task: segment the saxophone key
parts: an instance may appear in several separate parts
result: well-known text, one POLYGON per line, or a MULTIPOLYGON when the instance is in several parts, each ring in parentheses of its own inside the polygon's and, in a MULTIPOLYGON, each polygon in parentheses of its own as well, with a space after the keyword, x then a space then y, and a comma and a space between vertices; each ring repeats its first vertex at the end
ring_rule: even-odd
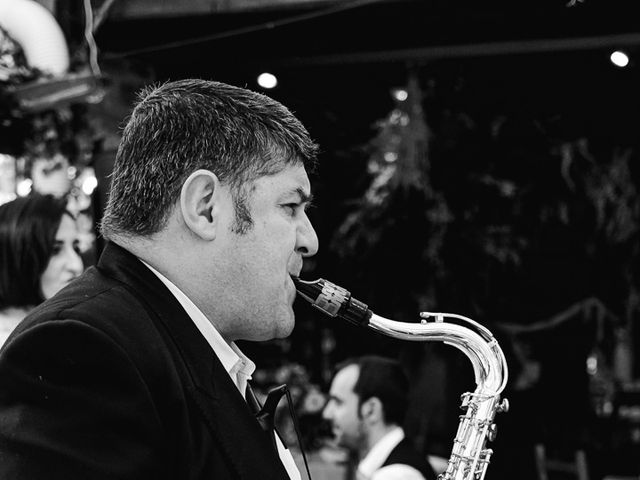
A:
POLYGON ((497 425, 495 424, 491 424, 490 428, 489 426, 488 436, 489 437, 487 437, 489 441, 494 441, 497 435, 497 425))

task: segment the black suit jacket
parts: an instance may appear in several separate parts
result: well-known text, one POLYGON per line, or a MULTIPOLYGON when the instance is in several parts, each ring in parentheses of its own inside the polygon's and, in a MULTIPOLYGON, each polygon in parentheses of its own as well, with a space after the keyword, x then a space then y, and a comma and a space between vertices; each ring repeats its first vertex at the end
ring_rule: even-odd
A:
POLYGON ((420 471, 426 480, 436 480, 436 475, 433 469, 427 460, 425 455, 421 455, 414 447, 410 440, 405 437, 391 452, 383 465, 384 466, 395 464, 406 464, 420 471))
POLYGON ((0 352, 0 479, 24 480, 53 479, 76 480, 213 479, 288 479, 287 475, 266 433, 262 430, 224 368, 182 307, 159 279, 130 253, 114 244, 108 243, 97 266, 89 269, 76 281, 31 313, 13 333, 0 352))

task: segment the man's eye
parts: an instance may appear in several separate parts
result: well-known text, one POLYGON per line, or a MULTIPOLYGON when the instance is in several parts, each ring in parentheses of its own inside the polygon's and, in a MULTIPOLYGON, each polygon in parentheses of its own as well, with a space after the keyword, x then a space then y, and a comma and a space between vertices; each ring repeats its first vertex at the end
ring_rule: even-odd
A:
POLYGON ((283 208, 285 208, 289 214, 293 215, 296 213, 299 206, 299 204, 297 203, 289 203, 283 205, 283 208))

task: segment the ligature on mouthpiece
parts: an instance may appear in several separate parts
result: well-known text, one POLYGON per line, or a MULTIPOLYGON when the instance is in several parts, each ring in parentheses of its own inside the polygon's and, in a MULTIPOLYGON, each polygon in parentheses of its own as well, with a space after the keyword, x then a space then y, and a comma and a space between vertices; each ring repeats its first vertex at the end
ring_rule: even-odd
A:
POLYGON ((303 281, 296 277, 292 277, 297 290, 301 297, 308 301, 311 305, 331 317, 338 317, 360 326, 366 326, 373 314, 366 304, 352 297, 351 293, 345 289, 334 284, 324 279, 320 279, 313 281, 303 281))

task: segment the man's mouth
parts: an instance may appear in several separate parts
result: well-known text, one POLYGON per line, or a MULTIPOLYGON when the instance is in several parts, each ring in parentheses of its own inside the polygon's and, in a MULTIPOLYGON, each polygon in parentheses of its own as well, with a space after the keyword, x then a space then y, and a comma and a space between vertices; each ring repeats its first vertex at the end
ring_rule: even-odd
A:
POLYGON ((292 304, 297 295, 297 290, 295 286, 295 283, 293 279, 294 278, 291 274, 287 283, 287 290, 289 290, 291 295, 290 294, 292 304))
POLYGON ((291 273, 289 273, 289 278, 291 282, 291 283, 294 287, 294 290, 296 287, 296 282, 299 278, 299 276, 295 274, 291 273))

